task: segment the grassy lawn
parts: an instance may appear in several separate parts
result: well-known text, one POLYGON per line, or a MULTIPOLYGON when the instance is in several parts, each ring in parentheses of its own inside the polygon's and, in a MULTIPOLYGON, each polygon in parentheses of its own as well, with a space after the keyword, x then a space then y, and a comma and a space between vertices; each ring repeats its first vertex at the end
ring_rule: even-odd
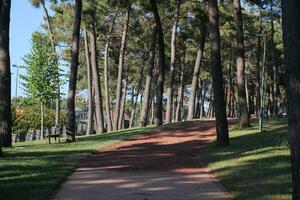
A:
MULTIPOLYGON (((230 132, 231 138, 231 143, 230 147, 222 148, 218 148, 212 143, 205 151, 205 156, 213 173, 215 174, 225 187, 238 200, 286 200, 291 199, 291 184, 289 155, 289 151, 287 141, 287 121, 282 119, 266 121, 266 132, 258 134, 257 121, 252 122, 253 127, 243 130, 233 127, 230 132)), ((15 144, 13 148, 9 149, 4 149, 4 157, 0 159, 0 187, 1 199, 10 200, 46 200, 50 198, 69 174, 73 171, 74 167, 79 160, 89 154, 127 138, 147 133, 153 128, 151 126, 143 129, 138 128, 121 131, 116 133, 79 137, 76 143, 46 144, 46 141, 42 141, 29 142, 15 144)))
POLYGON ((46 141, 40 142, 42 141, 28 142, 15 144, 13 148, 9 149, 4 149, 4 157, 0 159, 0 187, 1 199, 10 200, 44 200, 49 199, 65 179, 73 170, 77 162, 88 154, 95 152, 102 148, 106 147, 122 140, 148 132, 152 128, 150 127, 142 129, 131 129, 115 133, 89 136, 78 138, 76 143, 46 144, 46 141))
POLYGON ((231 143, 230 147, 222 148, 216 148, 213 143, 206 149, 205 156, 209 163, 209 167, 216 176, 230 193, 234 196, 236 200, 244 200, 248 199, 255 200, 287 200, 291 199, 291 180, 290 169, 289 150, 287 141, 288 137, 287 120, 281 119, 276 120, 271 120, 266 122, 265 132, 261 133, 258 133, 257 121, 252 122, 253 127, 241 130, 235 127, 230 130, 231 143))

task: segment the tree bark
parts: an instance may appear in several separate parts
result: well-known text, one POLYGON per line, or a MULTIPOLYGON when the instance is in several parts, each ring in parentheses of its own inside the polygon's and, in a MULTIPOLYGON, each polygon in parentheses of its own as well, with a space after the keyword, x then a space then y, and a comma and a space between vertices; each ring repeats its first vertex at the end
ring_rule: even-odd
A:
POLYGON ((155 0, 149 0, 150 2, 152 11, 154 15, 155 20, 158 33, 159 56, 159 60, 158 75, 156 87, 156 94, 155 115, 155 125, 158 126, 162 125, 163 121, 163 92, 164 88, 165 68, 165 54, 164 35, 163 30, 159 14, 155 0))
POLYGON ((184 89, 184 73, 185 65, 183 62, 181 65, 180 82, 178 89, 178 95, 176 111, 175 121, 178 122, 182 120, 181 112, 182 108, 183 101, 184 89))
POLYGON ((104 79, 105 95, 105 99, 106 115, 107 127, 107 131, 109 132, 113 131, 112 119, 111 114, 110 101, 109 94, 109 90, 108 75, 109 77, 108 71, 108 67, 109 49, 109 45, 112 31, 114 23, 114 17, 111 22, 105 46, 104 59, 104 79))
POLYGON ((206 95, 208 90, 207 85, 209 83, 205 82, 203 95, 200 96, 202 96, 201 100, 201 104, 200 117, 198 118, 204 118, 206 117, 205 108, 205 103, 206 95))
POLYGON ((41 122, 40 120, 41 124, 40 123, 41 126, 40 132, 41 136, 41 140, 45 139, 44 138, 44 106, 45 105, 41 104, 41 119, 40 117, 41 122))
POLYGON ((196 97, 195 106, 195 110, 194 117, 196 118, 200 118, 201 101, 202 96, 201 91, 203 91, 203 85, 201 80, 199 78, 198 83, 198 85, 199 89, 200 90, 196 91, 196 97))
POLYGON ((240 0, 234 0, 233 5, 234 3, 235 17, 236 39, 236 54, 237 80, 238 98, 240 110, 240 127, 244 128, 249 126, 249 118, 247 105, 245 83, 245 51, 244 40, 243 25, 243 21, 240 0))
POLYGON ((206 23, 204 23, 201 27, 201 33, 200 44, 198 48, 196 62, 194 67, 194 71, 193 75, 192 84, 191 93, 189 101, 188 115, 187 120, 192 120, 195 116, 194 117, 195 109, 195 105, 196 93, 198 86, 198 82, 200 71, 201 64, 202 62, 205 44, 206 34, 206 23))
POLYGON ((215 107, 216 123, 217 143, 215 143, 219 146, 228 146, 229 144, 228 124, 226 116, 226 108, 224 100, 223 76, 221 63, 220 44, 219 18, 218 1, 216 0, 208 0, 208 12, 210 28, 209 32, 211 48, 211 72, 212 70, 213 85, 214 101, 215 107))
POLYGON ((142 103, 142 107, 140 117, 140 125, 141 127, 145 127, 146 126, 148 121, 149 105, 150 96, 151 88, 151 83, 153 74, 153 70, 155 59, 155 53, 157 38, 157 28, 155 27, 154 26, 151 38, 151 47, 149 55, 149 61, 147 69, 147 73, 145 86, 144 91, 144 99, 142 103))
POLYGON ((119 130, 124 128, 124 116, 125 106, 127 93, 127 89, 128 81, 124 79, 123 82, 123 89, 121 101, 120 110, 119 120, 118 129, 119 130))
POLYGON ((256 63, 256 116, 259 117, 260 111, 260 101, 261 97, 260 88, 261 86, 260 81, 261 73, 260 75, 261 67, 261 36, 260 36, 262 33, 262 19, 261 6, 259 5, 260 14, 259 19, 260 23, 259 32, 259 36, 257 38, 256 63))
POLYGON ((246 101, 247 108, 248 114, 248 119, 250 116, 250 107, 249 96, 248 81, 247 76, 245 76, 245 87, 246 101))
POLYGON ((81 16, 82 4, 82 0, 76 0, 75 3, 75 10, 74 8, 75 14, 73 28, 72 38, 71 49, 72 49, 71 54, 71 64, 69 82, 69 86, 67 104, 67 142, 74 142, 75 140, 76 129, 75 108, 76 85, 77 81, 77 77, 79 61, 78 62, 79 48, 80 32, 81 16))
MULTIPOLYGON (((135 94, 135 90, 136 90, 134 86, 132 84, 131 89, 131 96, 130 94, 131 98, 131 104, 130 102, 131 106, 131 114, 129 124, 130 129, 131 127, 132 126, 134 122, 131 120, 135 117, 132 116, 135 114, 135 103, 136 101, 134 100, 138 99, 139 94, 137 91, 135 94)), ((139 80, 140 82, 140 79, 139 80)))
POLYGON ((229 69, 228 73, 229 78, 228 99, 228 111, 227 116, 231 117, 232 109, 232 103, 233 89, 233 85, 232 70, 232 51, 230 51, 229 69))
POLYGON ((300 2, 297 0, 282 0, 283 31, 284 59, 284 65, 287 70, 287 89, 288 103, 289 133, 290 135, 289 140, 291 152, 292 178, 292 200, 300 200, 300 130, 300 100, 299 102, 300 96, 300 44, 300 14, 299 10, 300 6, 300 2))
POLYGON ((182 119, 181 113, 183 101, 184 89, 184 73, 186 61, 186 41, 184 41, 183 54, 183 58, 181 63, 180 76, 180 83, 178 88, 178 92, 177 105, 176 110, 175 121, 178 122, 182 120, 181 117, 182 119))
POLYGON ((137 91, 135 97, 134 102, 133 100, 133 105, 131 114, 129 126, 130 128, 134 126, 136 112, 136 108, 138 99, 140 92, 142 84, 144 71, 144 64, 141 68, 140 75, 138 83, 137 91))
POLYGON ((8 147, 12 147, 12 137, 11 128, 12 124, 11 107, 11 82, 10 59, 9 37, 10 25, 10 20, 11 0, 1 0, 0 3, 0 95, 0 153, 0 157, 2 153, 1 146, 8 147))
POLYGON ((170 65, 169 80, 168 87, 167 91, 168 95, 166 110, 166 123, 170 123, 172 120, 172 111, 174 94, 173 88, 175 75, 176 54, 176 42, 178 22, 180 9, 181 2, 179 1, 176 6, 172 30, 171 45, 171 58, 170 65))
POLYGON ((103 113, 102 96, 100 82, 100 77, 98 64, 97 59, 98 57, 97 52, 98 50, 97 45, 95 28, 94 21, 91 24, 91 29, 89 33, 90 42, 91 50, 91 62, 93 77, 93 84, 95 88, 95 104, 96 122, 97 126, 96 129, 97 133, 103 133, 104 131, 104 118, 103 113))
POLYGON ((155 116, 155 104, 154 95, 151 99, 151 124, 154 124, 155 116))
POLYGON ((270 1, 271 5, 270 4, 271 18, 271 43, 272 45, 271 50, 272 58, 273 76, 273 97, 272 114, 274 118, 278 117, 278 108, 277 104, 278 100, 278 77, 277 79, 278 73, 278 68, 276 64, 276 58, 275 51, 276 47, 274 39, 275 34, 274 25, 274 20, 273 5, 273 1, 270 1))
POLYGON ((126 12, 125 19, 124 27, 123 31, 121 44, 119 56, 118 76, 117 82, 116 101, 115 111, 114 115, 115 115, 114 119, 113 128, 115 131, 118 130, 118 127, 120 115, 120 110, 122 94, 122 83, 123 77, 124 59, 126 47, 127 38, 129 21, 130 13, 130 6, 129 6, 126 12))
POLYGON ((93 96, 92 92, 93 90, 92 86, 93 82, 92 76, 92 72, 90 58, 90 53, 88 41, 89 39, 88 37, 86 28, 84 28, 84 38, 85 48, 86 60, 87 70, 88 88, 88 111, 87 122, 87 126, 86 135, 89 135, 93 133, 93 96))

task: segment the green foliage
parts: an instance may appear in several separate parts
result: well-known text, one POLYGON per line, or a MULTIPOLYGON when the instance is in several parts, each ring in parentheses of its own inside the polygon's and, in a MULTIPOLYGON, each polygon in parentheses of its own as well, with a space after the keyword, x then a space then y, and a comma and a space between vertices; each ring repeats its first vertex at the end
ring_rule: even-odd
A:
POLYGON ((25 67, 27 71, 27 74, 21 76, 24 82, 23 85, 27 94, 33 102, 39 103, 44 105, 55 99, 59 95, 57 92, 57 86, 59 83, 59 77, 60 75, 55 53, 47 36, 39 32, 35 32, 32 37, 32 47, 31 52, 24 57, 25 67))
MULTIPOLYGON (((46 0, 29 0, 29 1, 34 7, 38 8, 42 5, 40 4, 45 4, 46 0)), ((57 2, 57 0, 49 0, 51 3, 56 4, 57 2)))
MULTIPOLYGON (((114 103, 120 45, 122 33, 124 26, 124 13, 130 3, 131 8, 128 37, 126 44, 124 78, 128 79, 128 96, 126 109, 130 111, 131 88, 137 89, 142 65, 146 69, 148 62, 151 34, 154 23, 153 16, 150 6, 149 1, 133 0, 122 1, 118 0, 93 0, 83 2, 83 13, 82 25, 88 29, 90 21, 95 24, 98 50, 99 74, 103 77, 103 60, 105 44, 111 23, 114 22, 109 45, 109 59, 108 64, 110 103, 114 103)), ((272 18, 275 26, 275 62, 278 69, 278 82, 280 90, 278 102, 284 100, 284 70, 282 66, 283 59, 280 15, 281 15, 279 0, 270 1, 247 0, 242 3, 244 24, 246 73, 247 87, 250 99, 253 103, 258 95, 254 88, 259 81, 259 70, 257 66, 258 38, 254 35, 260 32, 260 19, 262 23, 262 32, 267 35, 266 71, 268 88, 272 83, 272 51, 270 24, 272 18), (271 1, 273 6, 271 11, 271 1)), ((193 1, 181 0, 156 0, 157 5, 161 16, 164 33, 166 60, 166 80, 168 80, 170 61, 171 31, 174 15, 175 6, 180 2, 181 3, 177 37, 176 57, 175 96, 180 79, 180 68, 183 63, 185 67, 184 75, 185 95, 187 101, 192 76, 202 27, 207 25, 207 5, 205 0, 193 1), (185 56, 185 63, 182 62, 185 56)), ((225 88, 229 88, 229 79, 234 89, 236 83, 236 63, 235 58, 236 36, 233 4, 232 0, 224 0, 219 5, 220 15, 221 53, 225 88)), ((51 17, 55 38, 60 46, 58 53, 67 66, 70 62, 70 52, 74 1, 58 1, 57 5, 52 3, 53 16, 51 17)), ((86 63, 84 44, 81 37, 79 60, 79 69, 77 84, 78 95, 87 88, 86 63)), ((200 72, 200 79, 211 84, 210 59, 210 48, 207 26, 206 41, 203 60, 200 72)), ((233 104, 237 104, 237 97, 234 93, 232 99, 233 104)), ((144 70, 143 79, 144 84, 146 70, 144 70)), ((157 66, 157 55, 154 70, 157 66)), ((236 93, 236 89, 231 92, 236 93)))
MULTIPOLYGON (((15 134, 19 134, 26 133, 30 130, 38 130, 40 127, 40 106, 32 105, 23 108, 14 110, 12 113, 13 118, 12 119, 13 122, 12 131, 15 134)), ((55 110, 53 109, 45 108, 44 111, 44 126, 47 127, 53 127, 55 124, 55 110)), ((64 125, 66 120, 66 116, 65 112, 61 112, 61 124, 64 125)))

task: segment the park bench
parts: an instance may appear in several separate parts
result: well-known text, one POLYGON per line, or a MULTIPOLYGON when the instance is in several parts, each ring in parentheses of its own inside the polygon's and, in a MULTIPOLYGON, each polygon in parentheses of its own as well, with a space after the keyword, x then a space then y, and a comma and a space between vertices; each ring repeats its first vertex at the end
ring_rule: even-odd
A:
POLYGON ((45 136, 48 137, 49 144, 51 144, 51 138, 54 138, 56 143, 57 141, 57 137, 58 139, 58 143, 60 143, 60 137, 63 133, 63 129, 61 125, 57 125, 56 127, 55 125, 54 131, 49 132, 48 135, 45 136))

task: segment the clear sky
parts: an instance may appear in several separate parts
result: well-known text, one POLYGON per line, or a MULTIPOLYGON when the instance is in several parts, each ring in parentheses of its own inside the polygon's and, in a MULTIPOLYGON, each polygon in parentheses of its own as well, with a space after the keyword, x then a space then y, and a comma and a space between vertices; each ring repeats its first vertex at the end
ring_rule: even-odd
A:
MULTIPOLYGON (((28 0, 12 0, 11 11, 10 34, 10 47, 11 65, 24 65, 23 59, 24 55, 30 51, 31 41, 31 36, 33 32, 37 30, 42 30, 41 25, 43 21, 43 14, 41 9, 37 9, 31 6, 28 0)), ((16 68, 12 68, 12 95, 15 96, 16 80, 16 68)), ((18 96, 23 95, 24 97, 24 93, 21 88, 19 83, 18 96)), ((24 75, 24 69, 20 69, 19 72, 24 75)))

